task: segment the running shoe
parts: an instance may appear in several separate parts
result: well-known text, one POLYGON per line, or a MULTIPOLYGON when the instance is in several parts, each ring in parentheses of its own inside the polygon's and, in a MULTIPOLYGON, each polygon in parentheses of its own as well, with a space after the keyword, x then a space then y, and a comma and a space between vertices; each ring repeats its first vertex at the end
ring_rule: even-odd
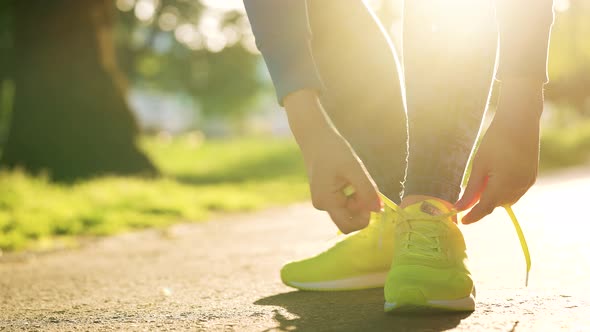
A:
POLYGON ((281 278, 284 284, 302 290, 326 291, 356 290, 383 287, 392 261, 394 243, 393 219, 395 215, 390 208, 386 207, 382 213, 372 213, 370 224, 364 229, 346 236, 332 247, 313 257, 289 263, 284 266, 281 271, 281 278))
POLYGON ((391 266, 384 289, 385 297, 385 304, 384 308, 386 312, 397 311, 441 310, 446 311, 473 311, 475 307, 475 290, 472 278, 467 266, 466 245, 461 232, 451 217, 457 213, 450 210, 442 203, 436 200, 428 200, 409 206, 404 209, 398 208, 394 228, 394 253, 391 266))

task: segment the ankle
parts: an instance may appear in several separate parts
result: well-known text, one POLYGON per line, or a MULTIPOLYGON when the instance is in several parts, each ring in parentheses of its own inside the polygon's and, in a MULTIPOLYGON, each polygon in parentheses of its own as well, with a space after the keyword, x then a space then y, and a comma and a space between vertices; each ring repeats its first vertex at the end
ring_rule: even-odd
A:
POLYGON ((454 208, 454 204, 451 203, 447 201, 437 197, 425 195, 408 195, 403 198, 400 204, 401 209, 402 208, 406 208, 406 207, 423 201, 430 200, 435 200, 443 204, 450 210, 454 208))

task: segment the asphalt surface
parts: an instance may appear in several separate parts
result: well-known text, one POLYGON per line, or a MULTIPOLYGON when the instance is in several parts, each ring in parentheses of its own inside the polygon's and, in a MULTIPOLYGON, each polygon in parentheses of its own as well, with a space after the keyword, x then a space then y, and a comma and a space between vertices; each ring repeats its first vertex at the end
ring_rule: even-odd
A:
POLYGON ((446 330, 469 331, 590 331, 590 169, 579 169, 543 178, 514 208, 520 219, 531 249, 533 265, 528 289, 524 287, 524 263, 516 235, 506 214, 501 209, 477 224, 463 228, 470 253, 472 271, 476 278, 478 294, 477 310, 471 314, 408 315, 396 316, 384 314, 382 289, 352 292, 317 293, 296 291, 281 284, 277 274, 283 262, 307 256, 327 247, 337 232, 325 215, 314 210, 310 204, 300 204, 249 215, 230 216, 204 223, 177 225, 166 231, 143 231, 104 239, 87 244, 80 249, 29 255, 5 255, 0 258, 0 331, 136 330, 289 331, 441 331, 446 330))

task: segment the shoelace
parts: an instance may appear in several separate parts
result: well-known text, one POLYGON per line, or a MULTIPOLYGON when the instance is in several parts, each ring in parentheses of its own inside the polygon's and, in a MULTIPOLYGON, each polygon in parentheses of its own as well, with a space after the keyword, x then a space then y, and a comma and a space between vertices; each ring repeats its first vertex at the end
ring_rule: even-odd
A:
POLYGON ((417 218, 409 214, 400 208, 394 212, 397 214, 396 222, 397 226, 396 228, 402 235, 403 242, 401 245, 402 254, 409 254, 415 256, 420 256, 428 258, 436 258, 442 255, 439 238, 440 233, 438 229, 433 230, 433 227, 440 228, 448 226, 442 221, 452 216, 455 213, 447 213, 434 216, 422 215, 417 218))
MULTIPOLYGON (((442 220, 456 215, 460 212, 454 209, 446 213, 434 216, 421 216, 418 218, 414 218, 391 200, 381 193, 378 194, 390 211, 398 215, 400 222, 406 222, 409 229, 407 232, 409 237, 413 234, 423 239, 426 243, 419 248, 419 253, 425 255, 430 255, 434 254, 434 250, 439 251, 438 240, 433 240, 427 235, 417 229, 413 229, 409 223, 413 221, 433 221, 442 220)), ((526 264, 525 286, 528 286, 529 275, 531 266, 531 261, 529 249, 522 229, 512 209, 511 205, 504 205, 503 207, 509 216, 512 222, 518 237, 525 260, 526 264)), ((342 190, 345 196, 349 197, 355 193, 355 188, 349 185, 342 190)), ((383 231, 383 224, 380 219, 380 238, 382 237, 383 231)), ((390 212, 386 209, 383 213, 387 217, 390 212)), ((380 218, 385 217, 381 214, 380 218)))

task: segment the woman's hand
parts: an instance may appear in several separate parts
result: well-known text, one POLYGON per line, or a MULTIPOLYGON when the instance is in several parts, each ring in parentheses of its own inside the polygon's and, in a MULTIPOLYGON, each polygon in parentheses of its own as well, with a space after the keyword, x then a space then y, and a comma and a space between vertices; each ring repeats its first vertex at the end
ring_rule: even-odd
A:
POLYGON ((543 103, 542 84, 533 84, 524 80, 505 82, 502 86, 501 96, 493 122, 488 129, 474 158, 471 174, 465 191, 462 197, 454 206, 461 211, 474 207, 461 221, 465 224, 474 223, 492 212, 496 207, 517 202, 536 181, 539 157, 539 119, 543 109, 543 103))
POLYGON ((285 105, 289 118, 290 126, 303 154, 309 178, 312 201, 315 208, 328 212, 332 220, 343 233, 349 233, 363 228, 368 225, 371 211, 378 212, 381 208, 381 204, 376 186, 360 160, 343 137, 334 128, 324 113, 316 93, 309 90, 302 90, 288 96, 285 100, 285 105), (347 198, 342 189, 351 184, 355 190, 355 194, 347 198))

